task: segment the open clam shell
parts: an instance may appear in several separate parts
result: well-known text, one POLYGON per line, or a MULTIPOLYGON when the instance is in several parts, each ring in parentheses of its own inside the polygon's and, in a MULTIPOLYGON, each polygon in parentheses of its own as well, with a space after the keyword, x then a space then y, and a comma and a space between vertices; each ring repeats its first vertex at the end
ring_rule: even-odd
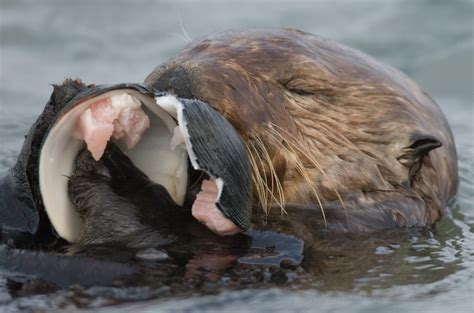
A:
POLYGON ((239 136, 230 124, 217 112, 205 103, 195 100, 180 99, 170 95, 157 93, 142 85, 136 84, 122 84, 110 86, 88 86, 70 81, 64 85, 57 87, 44 111, 32 127, 26 139, 16 165, 0 179, 0 220, 4 233, 24 233, 35 235, 46 228, 39 226, 51 224, 57 235, 70 242, 78 242, 83 227, 81 218, 73 206, 68 196, 68 177, 72 173, 75 159, 79 151, 85 147, 85 141, 77 135, 77 123, 79 116, 93 104, 104 99, 127 95, 140 102, 142 108, 150 119, 150 126, 136 146, 131 151, 117 143, 138 168, 148 175, 151 180, 165 187, 173 200, 179 205, 183 204, 188 183, 188 156, 194 169, 204 171, 217 183, 219 190, 216 205, 222 214, 243 230, 247 230, 250 223, 252 199, 251 200, 250 167, 245 148, 239 136), (185 139, 181 149, 172 143, 175 129, 180 129, 185 139))
POLYGON ((174 129, 177 125, 171 116, 155 103, 154 98, 139 91, 135 88, 102 88, 98 93, 84 101, 77 100, 73 101, 60 112, 49 131, 42 146, 39 161, 39 185, 44 206, 51 222, 58 234, 63 238, 71 242, 76 241, 80 236, 82 228, 80 217, 73 207, 68 195, 68 176, 72 173, 74 160, 80 150, 84 148, 85 142, 76 135, 78 118, 92 104, 107 98, 112 98, 126 94, 139 100, 142 104, 142 108, 150 119, 150 127, 145 133, 138 144, 131 150, 123 149, 136 166, 149 176, 152 181, 165 187, 174 201, 178 204, 183 204, 187 183, 187 155, 185 150, 171 149, 170 143, 174 129))

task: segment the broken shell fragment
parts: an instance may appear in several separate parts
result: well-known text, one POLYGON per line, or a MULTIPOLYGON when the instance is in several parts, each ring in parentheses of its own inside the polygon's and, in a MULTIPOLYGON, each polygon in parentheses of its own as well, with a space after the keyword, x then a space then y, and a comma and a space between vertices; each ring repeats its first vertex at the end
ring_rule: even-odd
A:
MULTIPOLYGON (((179 130, 174 132, 174 137, 182 138, 186 147, 193 169, 205 171, 210 177, 211 181, 203 181, 202 190, 193 206, 193 216, 217 233, 222 235, 229 234, 234 234, 238 231, 234 224, 244 231, 248 230, 250 226, 252 203, 250 164, 245 146, 240 136, 230 123, 220 114, 207 104, 199 100, 179 99, 171 95, 157 96, 157 103, 165 110, 177 118, 179 130), (216 194, 211 193, 214 186, 218 187, 216 194), (216 214, 215 206, 223 216, 221 217, 216 214), (224 217, 230 221, 226 221, 224 217)), ((173 139, 174 144, 179 143, 182 139, 173 139)))

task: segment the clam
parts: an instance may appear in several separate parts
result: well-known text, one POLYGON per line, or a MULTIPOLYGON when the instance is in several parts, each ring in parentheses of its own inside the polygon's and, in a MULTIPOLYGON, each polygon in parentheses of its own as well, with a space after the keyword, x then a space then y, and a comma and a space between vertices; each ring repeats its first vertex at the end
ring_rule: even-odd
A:
MULTIPOLYGON (((81 82, 69 80, 62 85, 56 87, 42 114, 30 129, 16 164, 0 180, 0 220, 4 234, 9 237, 21 234, 41 236, 49 224, 57 235, 69 242, 78 242, 84 225, 68 195, 68 178, 72 173, 76 156, 86 147, 90 148, 79 128, 80 121, 92 107, 96 107, 104 103, 119 102, 125 107, 138 105, 150 121, 139 141, 131 144, 118 137, 110 139, 132 160, 135 165, 155 183, 165 187, 174 202, 182 206, 189 186, 188 177, 189 171, 204 171, 210 178, 203 182, 202 193, 211 187, 216 189, 213 205, 222 216, 241 231, 246 231, 250 225, 252 200, 251 195, 250 167, 244 144, 235 129, 216 111, 207 104, 198 100, 180 99, 171 94, 161 93, 139 84, 124 84, 104 86, 85 86, 81 82)), ((200 200, 198 193, 192 214, 212 230, 220 233, 219 227, 206 220, 206 214, 195 213, 194 208, 200 200)))

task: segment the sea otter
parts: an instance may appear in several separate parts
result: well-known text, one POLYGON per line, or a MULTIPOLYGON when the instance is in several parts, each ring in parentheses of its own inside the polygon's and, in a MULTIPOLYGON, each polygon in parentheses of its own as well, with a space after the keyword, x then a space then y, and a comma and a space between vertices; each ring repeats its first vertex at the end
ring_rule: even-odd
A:
POLYGON ((191 43, 175 57, 155 69, 145 80, 143 86, 128 84, 110 87, 88 86, 76 81, 68 81, 56 88, 43 113, 29 132, 17 165, 0 180, 0 212, 4 230, 17 230, 35 235, 43 231, 50 220, 58 235, 72 242, 95 243, 117 243, 130 246, 147 246, 146 234, 160 242, 169 240, 160 236, 160 222, 150 223, 154 218, 135 218, 146 216, 153 198, 138 188, 122 188, 121 184, 138 180, 159 196, 158 203, 179 216, 190 216, 190 211, 180 211, 189 195, 195 201, 206 190, 204 181, 212 182, 210 203, 215 204, 213 214, 192 215, 218 234, 235 234, 238 229, 244 232, 251 228, 268 227, 299 234, 324 231, 343 232, 363 232, 400 227, 427 226, 437 221, 453 202, 457 188, 457 158, 453 137, 448 124, 439 107, 420 87, 402 73, 362 53, 327 39, 291 29, 271 29, 220 33, 191 43), (81 104, 93 107, 103 102, 113 107, 123 95, 122 90, 144 106, 154 125, 168 134, 165 141, 153 141, 153 134, 146 138, 147 148, 130 159, 119 157, 120 151, 101 143, 100 154, 95 151, 77 153, 85 144, 75 130, 81 104), (182 153, 174 149, 177 142, 186 147, 192 167, 188 177, 182 167, 186 166, 182 153), (120 167, 112 159, 121 160, 135 177, 125 180, 114 175, 120 167), (148 185, 150 164, 170 173, 151 175, 157 185, 148 185), (64 177, 49 175, 56 170, 58 160, 64 177), (61 189, 59 198, 51 196, 52 185, 61 189), (82 228, 70 221, 77 219, 78 214, 86 225, 82 228), (77 212, 62 211, 72 201, 77 212), (123 207, 123 215, 112 214, 118 207, 123 207), (144 173, 133 168, 135 159, 144 173), (63 150, 67 152, 62 161, 57 158, 63 150), (168 154, 155 158, 161 150, 168 154), (63 148, 73 143, 75 149, 63 148), (203 172, 197 179, 187 179, 203 172), (196 182, 203 187, 195 191, 196 182), (100 158, 105 148, 105 160, 100 158))
POLYGON ((145 84, 159 90, 168 91, 184 98, 194 98, 208 103, 231 123, 245 141, 252 164, 256 210, 269 211, 271 207, 290 208, 305 208, 314 214, 313 219, 327 229, 359 232, 386 228, 430 225, 437 221, 453 202, 458 184, 456 151, 453 136, 444 115, 432 98, 403 73, 360 52, 327 39, 292 29, 273 29, 225 32, 192 42, 175 57, 155 69, 145 80, 145 84))

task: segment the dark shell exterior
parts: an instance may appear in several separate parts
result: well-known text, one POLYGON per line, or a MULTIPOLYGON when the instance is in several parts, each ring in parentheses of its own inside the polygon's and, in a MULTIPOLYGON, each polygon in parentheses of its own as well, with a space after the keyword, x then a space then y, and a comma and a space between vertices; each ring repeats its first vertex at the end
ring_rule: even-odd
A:
POLYGON ((245 146, 240 136, 230 123, 220 114, 204 102, 197 100, 179 99, 183 105, 183 116, 195 156, 199 167, 213 178, 221 178, 224 182, 222 190, 216 206, 224 215, 245 231, 249 229, 251 220, 252 200, 252 188, 250 163, 245 146))
POLYGON ((39 185, 38 168, 41 149, 49 131, 55 121, 71 108, 91 98, 113 90, 122 89, 133 89, 144 94, 154 95, 149 89, 139 84, 96 85, 86 85, 77 80, 67 80, 61 85, 54 85, 53 92, 43 111, 28 132, 15 165, 0 178, 0 220, 3 240, 24 238, 33 236, 37 239, 51 237, 54 233, 43 206, 39 185))

